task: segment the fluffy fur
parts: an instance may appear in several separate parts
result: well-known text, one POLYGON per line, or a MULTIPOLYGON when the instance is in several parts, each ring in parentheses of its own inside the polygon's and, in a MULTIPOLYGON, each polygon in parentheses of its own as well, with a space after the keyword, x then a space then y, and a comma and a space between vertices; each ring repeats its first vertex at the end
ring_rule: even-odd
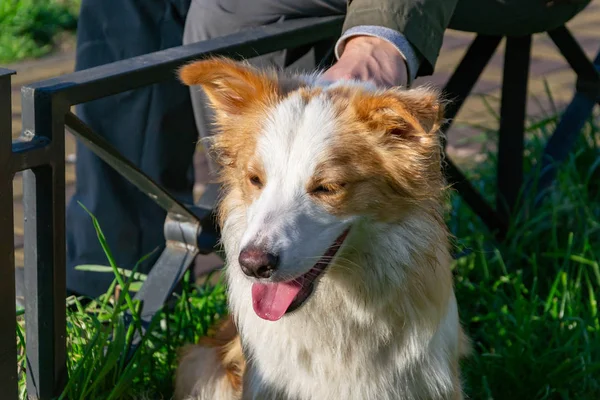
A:
POLYGON ((223 244, 226 252, 229 304, 232 316, 214 338, 183 349, 176 379, 176 399, 213 400, 255 399, 259 400, 396 399, 462 399, 458 360, 466 352, 467 340, 460 327, 451 274, 448 235, 442 216, 446 185, 442 174, 439 129, 444 110, 437 92, 428 88, 383 90, 358 82, 327 83, 314 76, 280 76, 273 71, 258 71, 247 65, 224 59, 211 59, 186 65, 179 74, 186 85, 201 85, 214 109, 218 131, 211 147, 220 166, 224 193, 219 210, 223 244), (324 273, 319 277, 314 292, 300 308, 273 322, 259 318, 252 308, 251 285, 257 280, 244 275, 237 260, 245 245, 260 245, 279 255, 281 262, 271 281, 295 279, 310 270, 341 233, 350 227, 350 233, 324 273))

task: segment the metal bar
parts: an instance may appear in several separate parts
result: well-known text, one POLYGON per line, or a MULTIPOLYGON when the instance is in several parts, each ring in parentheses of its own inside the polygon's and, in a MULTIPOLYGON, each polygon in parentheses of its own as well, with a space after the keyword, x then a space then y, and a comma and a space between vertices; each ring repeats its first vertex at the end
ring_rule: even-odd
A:
POLYGON ((566 27, 564 26, 548 32, 550 37, 571 67, 577 74, 579 79, 598 82, 600 79, 600 73, 594 66, 587 57, 585 53, 577 41, 566 27))
POLYGON ((154 274, 150 274, 135 297, 137 299, 144 299, 142 318, 144 322, 149 323, 154 314, 163 307, 166 300, 189 267, 198 253, 197 241, 201 228, 199 223, 195 221, 181 221, 177 215, 168 214, 164 228, 166 243, 166 247, 152 270, 154 274))
POLYGON ((18 394, 16 320, 15 295, 14 230, 13 201, 13 174, 8 165, 10 160, 12 131, 11 98, 11 76, 15 72, 0 68, 0 321, 4 321, 0 330, 0 386, 4 395, 11 399, 18 399, 18 394))
POLYGON ((283 24, 273 24, 213 39, 184 46, 176 47, 76 72, 29 85, 28 89, 45 91, 49 95, 61 95, 69 105, 90 101, 118 93, 175 78, 175 69, 192 60, 215 55, 222 55, 237 59, 250 58, 257 55, 317 42, 339 35, 343 21, 343 16, 307 18, 291 20, 283 24))
POLYGON ((21 136, 12 142, 12 155, 10 165, 9 167, 13 173, 36 167, 50 164, 52 160, 52 153, 50 147, 50 140, 44 137, 38 137, 26 138, 23 133, 21 136))
MULTIPOLYGON (((595 96, 591 98, 585 93, 577 91, 568 107, 566 109, 554 133, 547 143, 544 154, 544 158, 548 158, 550 162, 563 161, 571 150, 586 120, 590 115, 595 104, 600 100, 599 93, 595 96)), ((598 52, 592 65, 600 72, 600 52, 598 52)), ((600 84, 600 74, 598 77, 598 84, 600 84)))
MULTIPOLYGON (((125 357, 128 362, 137 349, 142 337, 157 312, 161 310, 171 295, 178 287, 180 280, 188 269, 192 266, 196 255, 212 253, 216 248, 219 235, 214 219, 213 210, 219 188, 215 185, 209 185, 206 192, 202 197, 197 205, 192 207, 194 214, 199 217, 200 222, 182 219, 180 215, 167 214, 164 230, 166 242, 166 246, 159 258, 148 275, 140 291, 136 294, 135 299, 141 301, 141 325, 142 331, 136 331, 132 345, 125 357)), ((128 311, 125 316, 125 321, 127 325, 133 322, 133 317, 128 311)))
POLYGON ((134 164, 124 157, 109 143, 103 138, 97 134, 88 126, 76 116, 69 111, 65 116, 65 123, 68 129, 72 133, 98 156, 164 209, 165 211, 180 215, 188 220, 198 222, 198 218, 183 205, 138 168, 134 164))
MULTIPOLYGON (((135 298, 141 301, 141 331, 136 331, 130 348, 127 354, 120 355, 128 362, 134 354, 138 347, 140 342, 156 313, 161 310, 177 286, 184 274, 189 269, 198 253, 198 249, 195 243, 196 237, 200 229, 200 224, 191 222, 181 222, 168 214, 165 226, 166 246, 135 298)), ((133 323, 133 316, 127 310, 124 320, 126 325, 133 323)))
MULTIPOLYGON (((441 128, 442 132, 447 132, 462 105, 472 90, 474 86, 496 50, 502 38, 499 36, 491 36, 479 34, 471 44, 457 67, 445 86, 443 91, 445 96, 451 102, 446 106, 445 115, 446 121, 441 128)), ((444 139, 444 148, 447 142, 444 139)))
POLYGON ((520 37, 508 37, 506 44, 501 104, 498 149, 497 178, 497 189, 496 210, 508 221, 512 212, 516 206, 519 193, 523 183, 524 130, 531 45, 531 35, 520 37))
POLYGON ((209 185, 206 192, 202 197, 197 205, 191 207, 194 213, 200 219, 188 220, 179 215, 168 213, 164 227, 164 233, 166 241, 166 247, 159 259, 153 267, 140 291, 136 294, 135 299, 142 301, 142 318, 146 325, 163 306, 176 287, 183 275, 192 264, 194 257, 198 254, 211 254, 215 249, 219 239, 218 227, 215 223, 214 209, 217 195, 219 189, 217 185, 209 185))
MULTIPOLYGON (((482 72, 495 52, 502 38, 498 36, 477 35, 444 88, 444 95, 450 102, 446 108, 445 113, 446 122, 441 127, 442 132, 447 132, 462 105, 472 90, 482 72)), ((446 156, 445 174, 450 182, 464 200, 491 231, 496 232, 499 237, 504 235, 506 231, 506 224, 498 214, 472 185, 456 165, 446 156)), ((442 139, 445 149, 446 145, 445 135, 442 139)))
MULTIPOLYGON (((572 100, 567 107, 558 124, 555 131, 546 144, 542 158, 541 175, 537 183, 536 206, 542 203, 547 188, 551 186, 556 174, 556 168, 557 164, 563 162, 572 150, 584 126, 586 121, 592 113, 593 109, 600 99, 599 93, 594 97, 590 97, 589 93, 581 93, 578 89, 572 100)), ((597 54, 593 63, 595 68, 600 72, 600 50, 597 54)))
POLYGON ((44 93, 31 90, 24 90, 22 98, 23 122, 23 132, 49 142, 46 148, 51 157, 51 164, 36 167, 23 173, 25 227, 25 295, 27 348, 27 389, 29 398, 44 400, 54 398, 60 394, 66 378, 66 275, 65 214, 64 115, 68 108, 65 104, 60 102, 44 93))
POLYGON ((581 93, 576 93, 561 118, 554 133, 547 142, 542 157, 542 164, 539 178, 536 185, 536 204, 540 203, 547 188, 551 186, 556 175, 556 168, 557 164, 564 161, 572 150, 583 127, 590 116, 596 103, 581 93))

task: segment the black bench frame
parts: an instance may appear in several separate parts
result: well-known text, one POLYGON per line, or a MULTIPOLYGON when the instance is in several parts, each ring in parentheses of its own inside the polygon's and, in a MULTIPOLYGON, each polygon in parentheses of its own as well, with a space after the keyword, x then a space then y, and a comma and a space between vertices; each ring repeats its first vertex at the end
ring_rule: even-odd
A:
MULTIPOLYGON (((495 210, 468 181, 462 172, 449 160, 446 171, 449 180, 473 210, 501 240, 507 233, 512 215, 519 210, 523 192, 529 189, 536 190, 536 204, 540 204, 554 179, 557 165, 565 160, 573 147, 586 120, 592 113, 594 106, 600 102, 600 51, 592 63, 568 29, 562 26, 547 33, 577 75, 576 93, 562 116, 557 128, 547 143, 542 156, 541 175, 537 182, 526 181, 523 170, 524 142, 526 108, 532 35, 517 37, 506 37, 498 142, 496 206, 495 210)), ((475 39, 443 90, 452 101, 446 112, 447 124, 442 127, 442 132, 446 132, 503 38, 499 36, 479 35, 475 39)))
MULTIPOLYGON (((102 158, 169 212, 165 224, 166 247, 137 297, 144 301, 144 319, 147 323, 164 303, 196 254, 213 252, 218 236, 211 217, 216 191, 213 186, 197 206, 186 206, 177 201, 127 160, 69 111, 70 106, 174 78, 176 68, 192 60, 213 55, 224 55, 239 59, 288 48, 295 48, 335 38, 340 32, 343 20, 342 16, 289 21, 285 24, 267 26, 204 42, 170 49, 28 85, 22 88, 23 131, 19 140, 11 141, 10 82, 11 71, 0 69, 0 285, 0 320, 5 321, 0 329, 0 386, 8 399, 17 398, 16 341, 15 336, 13 214, 12 181, 15 173, 23 170, 25 217, 25 265, 27 348, 27 390, 31 399, 50 399, 60 393, 66 380, 65 293, 65 169, 64 132, 65 126, 102 158)), ((499 150, 497 211, 487 203, 449 159, 446 174, 465 200, 491 229, 502 235, 506 233, 509 214, 516 209, 518 193, 523 183, 522 164, 524 110, 531 37, 507 38, 499 150), (507 154, 517 153, 518 162, 511 160, 507 154)), ((575 98, 565 113, 556 133, 548 143, 546 154, 549 165, 565 157, 581 126, 600 96, 599 74, 564 26, 549 34, 579 76, 575 98)), ((446 131, 502 38, 478 35, 444 89, 454 101, 446 112, 450 122, 442 128, 446 131)))

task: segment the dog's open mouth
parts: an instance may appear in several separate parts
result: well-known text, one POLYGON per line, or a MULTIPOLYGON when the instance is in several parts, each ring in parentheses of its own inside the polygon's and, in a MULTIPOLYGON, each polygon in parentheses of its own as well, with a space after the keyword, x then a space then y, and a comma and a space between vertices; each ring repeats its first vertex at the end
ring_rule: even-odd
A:
POLYGON ((275 321, 280 319, 285 314, 293 311, 300 307, 309 297, 313 291, 316 279, 322 275, 334 257, 348 235, 349 228, 341 234, 325 253, 313 267, 313 268, 303 275, 293 280, 285 282, 269 283, 254 283, 252 287, 252 299, 254 311, 260 318, 271 321, 275 321))

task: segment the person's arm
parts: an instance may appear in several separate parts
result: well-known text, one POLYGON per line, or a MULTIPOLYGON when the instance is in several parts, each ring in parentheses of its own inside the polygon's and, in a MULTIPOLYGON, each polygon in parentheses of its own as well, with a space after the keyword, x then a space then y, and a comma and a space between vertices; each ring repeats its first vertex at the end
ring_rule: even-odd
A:
POLYGON ((372 81, 379 86, 408 86, 417 75, 426 75, 432 73, 443 39, 443 34, 449 22, 457 0, 350 0, 343 30, 343 34, 336 46, 336 56, 338 60, 323 76, 328 80, 347 78, 372 81))

